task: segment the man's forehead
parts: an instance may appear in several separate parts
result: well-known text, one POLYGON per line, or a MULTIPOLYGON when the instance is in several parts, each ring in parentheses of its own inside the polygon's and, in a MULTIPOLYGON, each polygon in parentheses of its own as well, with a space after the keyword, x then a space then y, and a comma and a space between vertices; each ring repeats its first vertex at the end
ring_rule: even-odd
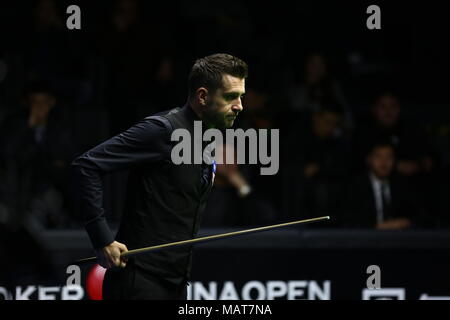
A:
POLYGON ((223 90, 223 92, 228 92, 232 91, 245 92, 245 78, 239 78, 226 74, 222 76, 223 90))

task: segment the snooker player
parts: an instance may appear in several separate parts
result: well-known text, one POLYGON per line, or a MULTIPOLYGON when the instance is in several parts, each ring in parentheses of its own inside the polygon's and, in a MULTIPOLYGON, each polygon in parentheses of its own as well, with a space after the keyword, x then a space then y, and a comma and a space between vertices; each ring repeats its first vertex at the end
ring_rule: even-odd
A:
POLYGON ((212 165, 204 164, 187 164, 175 165, 171 160, 171 150, 176 142, 171 141, 171 133, 177 129, 187 129, 193 137, 194 121, 202 121, 203 127, 225 129, 232 126, 236 117, 243 109, 241 98, 245 91, 245 81, 248 71, 246 63, 236 57, 226 54, 215 54, 197 60, 190 71, 188 82, 189 92, 185 106, 147 117, 125 131, 86 152, 72 162, 79 195, 80 208, 85 218, 85 227, 97 255, 100 265, 107 269, 103 284, 103 299, 186 299, 191 266, 192 246, 187 246, 158 251, 125 259, 119 256, 132 249, 193 238, 197 235, 202 212, 212 185, 213 178, 212 165), (103 192, 102 175, 124 169, 129 169, 124 212, 117 235, 114 237, 108 226, 102 206, 103 192))

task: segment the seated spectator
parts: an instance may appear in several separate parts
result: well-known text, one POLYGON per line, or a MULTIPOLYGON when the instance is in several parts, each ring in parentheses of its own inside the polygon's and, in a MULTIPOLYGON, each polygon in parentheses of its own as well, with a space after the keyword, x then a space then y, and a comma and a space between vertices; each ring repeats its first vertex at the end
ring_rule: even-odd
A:
MULTIPOLYGON (((239 166, 239 171, 243 177, 247 180, 249 185, 256 186, 253 190, 250 196, 245 199, 241 206, 242 208, 246 206, 245 213, 240 216, 247 221, 242 221, 246 225, 252 225, 272 222, 280 217, 279 211, 280 211, 282 191, 281 188, 273 188, 274 185, 280 185, 281 181, 279 173, 274 175, 261 175, 261 170, 262 164, 243 164, 239 166), (251 218, 253 212, 255 217, 251 218)), ((276 100, 264 81, 259 81, 255 78, 248 87, 244 99, 244 111, 239 117, 236 122, 236 127, 246 130, 251 129, 263 129, 270 130, 274 128, 278 128, 277 119, 279 108, 279 101, 276 100)), ((270 143, 268 146, 268 152, 272 153, 270 143)))
POLYGON ((388 142, 377 142, 372 147, 366 159, 367 168, 367 172, 357 177, 351 182, 348 195, 346 209, 341 222, 342 226, 351 227, 385 229, 397 230, 420 226, 422 214, 422 204, 420 200, 419 195, 402 177, 394 173, 395 163, 395 148, 388 142))
POLYGON ((315 112, 312 116, 310 125, 305 128, 305 132, 297 132, 286 139, 287 143, 283 147, 283 154, 284 162, 283 166, 285 181, 285 211, 297 218, 303 218, 321 215, 333 215, 338 212, 342 197, 342 185, 349 172, 349 167, 347 141, 335 132, 341 128, 342 114, 339 109, 327 107, 315 112))
MULTIPOLYGON (((401 106, 398 98, 395 94, 387 92, 378 95, 371 110, 371 116, 367 121, 363 121, 355 133, 355 152, 357 157, 356 162, 362 165, 364 156, 367 152, 367 146, 371 145, 376 141, 383 140, 390 141, 396 150, 397 161, 395 170, 399 174, 406 177, 411 177, 417 175, 422 172, 430 172, 434 166, 434 162, 431 151, 427 143, 427 139, 423 131, 418 125, 401 116, 401 106)), ((361 165, 359 169, 363 169, 361 165)))
MULTIPOLYGON (((260 194, 257 187, 252 186, 236 163, 231 164, 223 162, 222 164, 217 164, 217 170, 213 188, 205 209, 202 220, 202 227, 217 227, 248 226, 263 225, 273 223, 276 218, 276 213, 271 203, 260 194)), ((222 154, 225 161, 227 150, 232 147, 226 145, 225 150, 218 146, 216 150, 218 155, 222 154), (224 150, 222 153, 218 150, 224 150)))
POLYGON ((321 108, 325 107, 332 101, 340 106, 343 110, 343 128, 350 129, 352 126, 352 114, 339 84, 329 72, 324 56, 318 53, 313 53, 308 56, 306 60, 303 78, 300 82, 294 82, 294 84, 289 90, 288 94, 290 107, 293 112, 298 113, 306 113, 308 114, 319 111, 321 108))
POLYGON ((65 217, 62 213, 69 198, 67 165, 74 155, 73 143, 70 136, 70 130, 62 114, 56 104, 57 100, 53 92, 43 84, 36 83, 29 87, 25 96, 25 101, 27 108, 9 117, 4 123, 1 136, 3 149, 2 155, 5 175, 4 188, 4 201, 9 209, 9 223, 21 225, 25 221, 32 222, 39 227, 55 227, 62 224, 65 217))
POLYGON ((32 16, 24 27, 24 34, 19 37, 18 45, 23 55, 18 55, 22 60, 23 66, 12 71, 27 82, 43 79, 58 91, 59 98, 69 101, 76 105, 83 105, 91 101, 94 95, 94 81, 92 73, 93 69, 90 50, 85 33, 75 32, 67 32, 65 11, 67 7, 55 0, 38 0, 33 2, 32 16))
POLYGON ((99 54, 105 62, 105 102, 109 109, 109 118, 111 134, 119 133, 125 130, 140 118, 166 109, 180 102, 176 100, 176 85, 174 81, 174 61, 170 56, 171 38, 170 32, 154 22, 158 17, 149 17, 143 15, 142 1, 134 0, 115 0, 112 6, 112 10, 108 18, 108 22, 100 31, 98 35, 97 48, 99 54))
POLYGON ((412 119, 404 114, 402 105, 397 95, 390 92, 384 92, 377 96, 371 110, 370 116, 366 121, 362 121, 355 132, 354 168, 356 172, 361 173, 364 169, 364 156, 367 152, 367 147, 380 140, 388 141, 394 146, 397 160, 395 166, 394 171, 405 179, 423 194, 424 204, 430 214, 429 219, 430 226, 434 224, 435 219, 430 215, 435 215, 439 209, 438 203, 441 202, 437 196, 440 192, 439 188, 441 184, 440 179, 439 156, 431 145, 430 140, 422 126, 412 119))

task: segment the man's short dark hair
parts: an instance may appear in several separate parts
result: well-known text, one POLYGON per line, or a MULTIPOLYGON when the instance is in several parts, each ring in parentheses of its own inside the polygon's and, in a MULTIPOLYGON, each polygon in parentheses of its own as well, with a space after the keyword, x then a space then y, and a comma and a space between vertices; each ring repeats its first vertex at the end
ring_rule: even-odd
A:
POLYGON ((213 92, 222 87, 222 78, 224 74, 227 74, 242 79, 248 77, 248 67, 245 62, 238 58, 228 54, 219 53, 207 56, 196 60, 190 72, 188 82, 189 92, 189 96, 192 97, 197 89, 201 87, 204 87, 213 92))
POLYGON ((390 140, 386 139, 378 139, 369 144, 367 155, 372 155, 377 149, 386 148, 390 148, 393 152, 395 156, 396 150, 395 146, 390 140))
POLYGON ((377 92, 377 93, 373 98, 373 103, 371 104, 375 105, 379 102, 381 98, 386 97, 391 97, 399 101, 399 94, 394 91, 395 90, 386 89, 385 90, 381 90, 377 92))
POLYGON ((334 99, 327 99, 316 111, 316 113, 321 114, 327 113, 331 113, 335 114, 339 116, 343 116, 344 114, 344 109, 339 102, 334 99))
POLYGON ((24 90, 24 96, 28 96, 34 94, 47 94, 47 95, 55 97, 56 95, 54 90, 50 84, 44 81, 34 81, 27 84, 24 90))

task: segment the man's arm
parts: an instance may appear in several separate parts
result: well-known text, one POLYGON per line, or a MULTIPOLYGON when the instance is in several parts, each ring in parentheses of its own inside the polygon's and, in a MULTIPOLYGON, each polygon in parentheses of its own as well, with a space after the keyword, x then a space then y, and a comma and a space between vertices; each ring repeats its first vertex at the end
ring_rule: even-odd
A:
MULTIPOLYGON (((98 251, 112 244, 116 243, 106 221, 103 206, 103 185, 102 178, 104 174, 127 169, 140 164, 158 162, 170 155, 170 136, 171 130, 170 123, 163 117, 152 117, 141 121, 127 130, 96 146, 74 160, 71 164, 74 173, 77 186, 79 207, 84 217, 86 230, 91 240, 93 247, 98 251)), ((116 246, 119 250, 126 250, 126 247, 116 246)), ((117 256, 116 249, 114 254, 109 256, 117 256)))

